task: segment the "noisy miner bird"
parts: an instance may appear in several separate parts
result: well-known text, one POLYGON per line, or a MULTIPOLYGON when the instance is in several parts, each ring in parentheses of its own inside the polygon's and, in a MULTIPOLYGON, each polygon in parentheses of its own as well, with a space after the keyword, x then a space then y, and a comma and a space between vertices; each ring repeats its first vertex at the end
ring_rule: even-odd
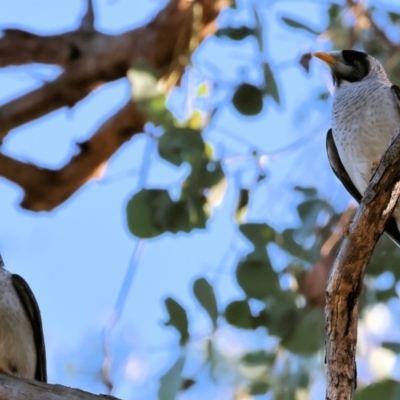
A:
POLYGON ((24 279, 18 275, 12 274, 5 269, 3 261, 0 254, 0 373, 18 376, 23 378, 45 382, 47 381, 45 348, 40 311, 35 298, 30 288, 24 279))
MULTIPOLYGON (((373 172, 400 124, 400 88, 390 82, 380 62, 372 56, 362 52, 350 50, 328 52, 317 52, 312 54, 328 64, 331 70, 335 88, 332 113, 332 129, 328 130, 326 143, 328 156, 332 168, 335 174, 352 196, 359 202, 366 189, 373 172)), ((387 223, 385 230, 395 243, 400 247, 400 205, 396 205, 392 218, 387 223)))

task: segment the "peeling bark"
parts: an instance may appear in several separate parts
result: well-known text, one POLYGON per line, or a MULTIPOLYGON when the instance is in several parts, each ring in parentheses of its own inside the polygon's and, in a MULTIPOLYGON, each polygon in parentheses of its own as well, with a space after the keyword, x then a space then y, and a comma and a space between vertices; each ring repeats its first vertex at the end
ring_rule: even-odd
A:
POLYGON ((385 153, 366 190, 363 199, 349 228, 349 233, 342 243, 332 269, 332 273, 329 279, 326 292, 326 305, 325 309, 326 321, 326 332, 327 386, 326 399, 333 400, 352 400, 357 381, 357 375, 355 358, 356 352, 358 313, 358 299, 362 289, 365 270, 377 242, 384 230, 385 225, 392 213, 400 195, 400 127, 396 133, 393 140, 385 153))

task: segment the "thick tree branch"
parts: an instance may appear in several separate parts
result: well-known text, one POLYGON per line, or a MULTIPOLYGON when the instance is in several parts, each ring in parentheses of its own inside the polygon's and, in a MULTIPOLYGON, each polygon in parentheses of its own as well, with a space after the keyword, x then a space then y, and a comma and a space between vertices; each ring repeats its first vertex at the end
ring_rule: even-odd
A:
POLYGON ((349 233, 341 245, 328 282, 326 294, 326 355, 328 367, 327 376, 327 388, 326 399, 333 400, 352 400, 357 380, 355 359, 356 351, 358 315, 358 300, 363 284, 364 273, 378 239, 382 235, 386 223, 393 211, 400 194, 400 127, 396 133, 392 142, 382 159, 369 184, 353 221, 349 228, 349 233))
MULTIPOLYGON (((10 130, 65 106, 71 107, 85 97, 95 88, 104 83, 125 77, 128 70, 137 60, 144 60, 159 71, 162 76, 167 76, 173 71, 183 71, 182 59, 186 61, 193 28, 193 2, 185 0, 170 0, 167 6, 149 23, 142 27, 117 36, 106 35, 92 30, 79 30, 55 36, 44 37, 17 30, 6 30, 0 41, 0 66, 17 65, 33 62, 57 64, 64 68, 64 72, 56 79, 31 92, 0 106, 0 143, 10 130)), ((50 210, 63 202, 94 175, 100 166, 127 140, 133 135, 143 130, 146 118, 130 102, 102 126, 96 134, 81 148, 81 152, 71 160, 69 164, 57 171, 45 169, 15 160, 0 153, 0 175, 21 186, 26 191, 22 206, 35 211, 50 210)), ((215 20, 218 14, 225 5, 225 1, 200 0, 195 3, 202 5, 201 28, 197 33, 200 40, 216 29, 215 20)), ((88 13, 91 23, 93 11, 90 0, 88 13)))
POLYGON ((77 389, 75 389, 59 385, 53 385, 35 381, 31 381, 6 375, 0 374, 0 400, 23 400, 27 399, 32 400, 101 400, 117 400, 115 397, 106 395, 96 395, 77 389))
POLYGON ((146 121, 144 115, 136 108, 132 102, 128 102, 125 106, 103 124, 91 138, 86 142, 79 144, 80 152, 65 166, 59 170, 51 170, 39 167, 35 165, 19 161, 0 153, 0 175, 17 184, 26 192, 21 206, 34 211, 49 211, 66 200, 79 188, 96 175, 96 173, 121 146, 135 134, 142 132, 146 121))

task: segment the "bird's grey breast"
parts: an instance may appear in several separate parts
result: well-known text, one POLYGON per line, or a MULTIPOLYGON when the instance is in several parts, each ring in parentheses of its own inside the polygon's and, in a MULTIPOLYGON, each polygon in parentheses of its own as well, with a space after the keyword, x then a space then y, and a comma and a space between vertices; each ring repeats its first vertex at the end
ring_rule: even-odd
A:
POLYGON ((363 194, 371 176, 373 163, 379 161, 400 123, 400 112, 390 88, 390 82, 384 82, 377 80, 367 79, 362 81, 353 83, 347 83, 337 89, 335 93, 332 114, 332 127, 334 139, 342 162, 351 179, 359 191, 363 194))
POLYGON ((19 298, 13 287, 10 273, 3 268, 0 268, 0 372, 16 375, 29 379, 34 379, 36 366, 36 353, 32 326, 19 299, 19 298))

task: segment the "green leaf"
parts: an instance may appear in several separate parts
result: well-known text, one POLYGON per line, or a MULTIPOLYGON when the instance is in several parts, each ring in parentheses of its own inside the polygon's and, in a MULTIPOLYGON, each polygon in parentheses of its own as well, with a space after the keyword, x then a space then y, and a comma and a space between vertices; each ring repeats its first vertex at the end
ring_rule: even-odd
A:
POLYGON ((189 338, 188 325, 188 321, 187 314, 184 308, 176 301, 169 296, 165 301, 166 308, 169 315, 169 320, 164 324, 167 326, 171 326, 178 330, 180 337, 180 345, 183 346, 187 342, 189 338))
POLYGON ((269 385, 265 382, 261 381, 254 381, 256 382, 252 382, 250 386, 249 391, 251 395, 262 395, 266 393, 269 389, 269 385))
POLYGON ((273 228, 266 224, 250 223, 239 225, 240 232, 256 247, 253 253, 253 257, 256 258, 263 259, 268 258, 266 251, 266 245, 270 242, 274 242, 276 238, 276 233, 273 228))
POLYGON ((322 92, 324 93, 321 93, 318 95, 318 99, 322 101, 324 101, 328 100, 329 96, 330 98, 330 93, 328 92, 322 92))
MULTIPOLYGON (((387 302, 389 299, 393 298, 397 298, 397 292, 394 286, 386 290, 380 290, 375 292, 375 296, 376 302, 387 302)), ((385 265, 383 264, 382 264, 380 265, 385 265)))
POLYGON ((283 346, 292 352, 298 354, 307 355, 316 352, 322 348, 324 343, 324 311, 319 309, 310 309, 312 308, 303 310, 299 315, 299 317, 291 335, 282 340, 281 345, 283 346))
POLYGON ((297 324, 299 311, 296 305, 294 300, 294 296, 287 292, 285 292, 285 296, 278 298, 274 298, 269 300, 269 309, 272 311, 268 314, 268 318, 266 321, 266 326, 270 334, 282 338, 286 338, 291 335, 297 324))
POLYGON ((261 90, 255 86, 247 83, 243 83, 236 90, 233 97, 232 101, 234 106, 238 112, 245 116, 253 116, 258 114, 262 111, 263 105, 263 94, 261 90))
POLYGON ((172 114, 166 107, 166 97, 164 93, 156 97, 148 99, 137 100, 135 103, 141 111, 142 110, 146 115, 148 120, 158 126, 163 126, 164 128, 173 127, 174 125, 174 118, 172 114))
POLYGON ((277 104, 280 104, 280 99, 278 87, 275 79, 271 69, 268 63, 264 63, 263 65, 264 73, 264 79, 266 84, 266 88, 263 91, 263 93, 269 95, 274 99, 277 104))
POLYGON ((254 35, 254 30, 245 26, 241 26, 243 27, 235 28, 232 27, 222 28, 216 31, 215 36, 220 37, 227 37, 233 40, 237 41, 242 40, 247 37, 253 35, 254 35))
POLYGON ((243 356, 241 361, 250 366, 269 365, 273 363, 276 357, 276 354, 267 353, 263 351, 259 351, 255 352, 249 353, 244 356, 243 356))
POLYGON ((177 233, 178 231, 189 232, 193 229, 197 228, 204 229, 208 218, 205 210, 206 198, 202 195, 197 193, 190 196, 183 196, 179 201, 173 202, 167 190, 153 189, 143 189, 132 197, 127 206, 127 217, 128 227, 132 234, 138 237, 145 238, 150 238, 158 236, 165 232, 177 233))
POLYGON ((183 391, 187 390, 191 387, 196 384, 196 381, 190 378, 185 378, 182 382, 181 386, 181 390, 183 391))
POLYGON ((399 22, 400 20, 400 14, 398 13, 392 12, 388 12, 388 15, 392 23, 396 23, 395 24, 399 22))
POLYGON ((199 195, 203 196, 203 191, 216 185, 224 178, 224 174, 220 162, 214 161, 210 161, 204 157, 198 157, 192 162, 191 166, 192 170, 189 176, 183 184, 183 192, 182 196, 186 198, 195 198, 199 196, 199 195))
POLYGON ((296 186, 295 185, 294 190, 299 192, 303 194, 304 195, 306 199, 314 199, 317 195, 318 194, 317 189, 310 187, 306 187, 296 186))
POLYGON ((194 283, 193 288, 193 292, 196 298, 209 315, 212 321, 215 330, 217 324, 218 312, 217 304, 215 295, 213 287, 210 284, 205 278, 198 278, 194 283))
POLYGON ((281 240, 276 242, 280 245, 280 247, 287 251, 293 256, 305 261, 309 262, 313 262, 312 254, 301 246, 301 245, 296 242, 295 237, 297 233, 296 229, 289 228, 283 231, 281 235, 281 240))
POLYGON ((205 152, 205 145, 202 139, 200 131, 187 128, 180 128, 174 127, 166 130, 159 140, 158 145, 158 151, 161 157, 173 164, 179 166, 184 162, 193 162, 197 157, 205 152))
POLYGON ((280 294, 281 290, 277 274, 273 270, 269 259, 267 256, 263 259, 253 259, 250 254, 247 258, 239 263, 236 272, 236 276, 238 283, 245 293, 247 297, 262 300, 272 296, 272 297, 280 294))
POLYGON ((315 35, 319 35, 321 33, 300 22, 288 17, 282 17, 282 21, 287 25, 293 28, 300 29, 304 30, 315 35))
POLYGON ((239 224, 243 219, 244 215, 247 209, 248 204, 249 200, 249 190, 247 189, 240 189, 238 203, 236 207, 235 218, 235 219, 239 224))
POLYGON ((179 391, 181 390, 183 380, 182 375, 183 368, 185 363, 185 358, 181 355, 167 372, 160 379, 160 386, 158 392, 158 400, 175 400, 179 391))
POLYGON ((399 354, 400 352, 400 343, 396 342, 382 342, 382 347, 390 350, 397 354, 399 354))
POLYGON ((165 210, 171 207, 173 203, 167 191, 155 189, 144 189, 132 196, 127 205, 127 217, 128 227, 132 234, 141 238, 150 238, 155 237, 161 234, 166 230, 159 226, 158 227, 154 217, 156 213, 160 213, 161 208, 165 214, 165 210))
POLYGON ((339 16, 340 10, 341 9, 340 6, 334 3, 332 3, 329 7, 328 12, 329 18, 331 23, 339 16))
POLYGON ((308 200, 298 205, 297 210, 300 217, 302 221, 301 227, 297 231, 297 236, 307 236, 315 232, 316 222, 317 224, 317 219, 321 212, 325 210, 331 214, 333 214, 334 211, 331 205, 324 200, 318 199, 311 199, 313 200, 308 200))
POLYGON ((239 328, 248 329, 253 329, 252 322, 252 317, 249 305, 246 300, 241 300, 239 301, 234 301, 229 304, 228 305, 225 310, 225 315, 226 321, 230 324, 239 328))
POLYGON ((388 379, 368 386, 365 388, 358 388, 355 394, 355 400, 374 400, 378 399, 385 400, 395 400, 400 398, 400 383, 392 379, 388 379))

